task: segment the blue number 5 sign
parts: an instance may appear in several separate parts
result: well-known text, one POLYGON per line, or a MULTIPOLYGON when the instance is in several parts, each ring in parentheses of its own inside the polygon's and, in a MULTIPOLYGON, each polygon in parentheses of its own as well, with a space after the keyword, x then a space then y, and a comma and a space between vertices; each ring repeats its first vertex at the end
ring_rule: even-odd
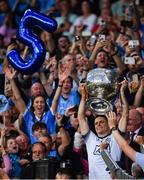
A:
POLYGON ((35 26, 37 26, 42 29, 51 33, 55 31, 57 27, 57 24, 55 20, 45 15, 40 13, 40 12, 29 9, 25 11, 25 13, 21 20, 19 27, 17 36, 18 40, 26 45, 31 49, 32 57, 26 60, 26 61, 22 59, 18 51, 14 49, 10 50, 7 54, 7 56, 8 60, 12 67, 23 74, 31 74, 35 72, 40 68, 44 61, 46 52, 45 47, 42 41, 37 35, 33 33, 32 28, 35 26))

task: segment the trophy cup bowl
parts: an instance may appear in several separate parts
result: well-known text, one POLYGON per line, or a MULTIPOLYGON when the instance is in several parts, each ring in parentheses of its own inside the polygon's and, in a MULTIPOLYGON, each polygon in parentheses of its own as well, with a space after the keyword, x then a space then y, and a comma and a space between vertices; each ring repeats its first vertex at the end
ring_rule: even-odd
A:
POLYGON ((117 78, 118 80, 118 74, 114 70, 102 68, 98 68, 90 71, 87 76, 86 82, 86 86, 89 97, 87 101, 87 104, 91 110, 94 114, 95 115, 103 115, 108 112, 114 109, 113 108, 111 102, 118 92, 118 83, 117 78))

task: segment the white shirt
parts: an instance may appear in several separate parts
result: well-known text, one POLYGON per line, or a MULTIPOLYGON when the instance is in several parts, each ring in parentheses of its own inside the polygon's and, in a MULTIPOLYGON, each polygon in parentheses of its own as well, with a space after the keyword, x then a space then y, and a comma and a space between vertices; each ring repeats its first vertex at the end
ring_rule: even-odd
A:
POLYGON ((73 34, 74 34, 75 25, 76 26, 81 25, 85 25, 86 27, 85 31, 91 31, 95 24, 97 19, 97 16, 94 14, 92 14, 87 17, 86 18, 83 16, 78 17, 73 24, 70 29, 70 33, 73 34))
POLYGON ((97 136, 91 131, 90 131, 85 138, 85 141, 88 155, 89 171, 89 179, 111 179, 111 178, 108 171, 106 171, 107 166, 106 165, 101 155, 100 146, 101 143, 105 141, 109 143, 109 145, 107 149, 109 153, 110 153, 113 159, 113 160, 118 161, 120 160, 121 154, 121 150, 115 140, 112 135, 109 135, 103 138, 100 138, 97 136))

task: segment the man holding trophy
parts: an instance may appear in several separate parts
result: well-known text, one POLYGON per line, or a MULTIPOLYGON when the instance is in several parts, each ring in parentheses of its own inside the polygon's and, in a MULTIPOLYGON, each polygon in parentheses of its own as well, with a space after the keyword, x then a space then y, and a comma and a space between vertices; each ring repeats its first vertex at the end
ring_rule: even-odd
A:
MULTIPOLYGON (((110 131, 114 131, 116 129, 110 129, 108 125, 108 122, 109 116, 101 115, 97 115, 94 122, 94 126, 95 128, 96 134, 91 131, 88 124, 87 119, 85 115, 85 111, 87 98, 88 96, 86 88, 84 84, 81 84, 80 86, 81 100, 78 113, 78 117, 80 130, 82 135, 83 135, 86 145, 88 155, 89 169, 89 179, 110 179, 111 177, 109 173, 106 169, 107 167, 101 155, 101 151, 100 147, 103 142, 106 146, 108 151, 112 157, 115 161, 120 161, 121 154, 121 150, 120 148, 113 137, 110 131)), ((124 111, 120 120, 119 123, 118 129, 123 132, 124 132, 127 119, 126 113, 127 109, 126 111, 124 111)))
MULTIPOLYGON (((118 74, 121 74, 125 69, 121 60, 118 56, 116 51, 108 46, 109 43, 106 41, 104 42, 97 42, 90 59, 89 68, 92 69, 87 75, 86 82, 85 84, 80 84, 81 100, 78 113, 78 117, 81 134, 83 135, 86 145, 88 155, 89 169, 89 179, 110 179, 111 177, 109 173, 106 169, 108 169, 101 155, 101 143, 105 144, 107 150, 115 161, 120 161, 121 154, 121 150, 110 132, 116 129, 109 129, 108 122, 109 116, 107 116, 107 112, 113 111, 113 107, 112 102, 114 98, 118 93, 118 74), (94 123, 95 131, 97 133, 93 133, 90 129, 87 121, 87 117, 85 115, 85 108, 88 106, 95 117, 94 123), (110 69, 109 56, 108 54, 110 54, 113 58, 117 66, 117 69, 110 69), (97 67, 94 70, 93 67, 97 67), (109 50, 109 52, 105 52, 109 50)), ((128 108, 125 108, 126 111, 124 111, 120 120, 118 128, 120 132, 125 132, 127 117, 128 108)))

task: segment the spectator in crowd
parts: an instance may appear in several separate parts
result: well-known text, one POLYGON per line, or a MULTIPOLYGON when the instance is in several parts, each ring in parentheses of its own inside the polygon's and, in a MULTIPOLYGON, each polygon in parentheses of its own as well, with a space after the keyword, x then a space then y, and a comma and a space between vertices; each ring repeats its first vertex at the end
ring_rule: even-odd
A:
POLYGON ((70 36, 69 32, 71 25, 76 19, 77 16, 69 11, 70 9, 70 8, 69 4, 67 0, 63 0, 65 1, 61 1, 59 5, 60 5, 59 9, 60 9, 61 16, 59 17, 57 17, 55 18, 58 24, 58 28, 55 33, 62 35, 70 36))
POLYGON ((97 16, 91 12, 91 6, 89 1, 86 0, 82 2, 81 6, 82 16, 78 17, 73 24, 70 30, 71 33, 74 34, 76 26, 78 26, 84 31, 91 31, 97 19, 97 16))
POLYGON ((111 111, 108 115, 108 120, 109 126, 112 131, 112 133, 117 142, 126 155, 133 161, 140 165, 144 172, 144 162, 143 164, 144 158, 144 154, 137 152, 132 148, 128 145, 127 141, 120 135, 116 127, 117 124, 116 119, 116 114, 112 112, 111 111))
POLYGON ((10 159, 11 165, 12 163, 12 168, 10 176, 12 178, 18 178, 20 177, 21 169, 20 158, 18 154, 18 144, 16 142, 15 138, 9 137, 8 139, 7 137, 6 144, 6 148, 10 159))
POLYGON ((23 159, 29 159, 27 160, 31 161, 30 151, 30 147, 29 138, 24 134, 20 134, 20 135, 16 137, 16 141, 18 145, 20 158, 23 159))
MULTIPOLYGON (((127 123, 127 131, 129 134, 130 141, 129 146, 130 146, 135 150, 138 152, 140 152, 140 146, 137 142, 137 138, 140 134, 140 136, 144 136, 144 129, 142 125, 142 117, 140 113, 135 109, 131 109, 130 111, 129 109, 129 117, 127 123)), ((132 161, 128 160, 125 156, 126 165, 127 164, 126 166, 127 172, 131 173, 129 172, 131 172, 131 168, 130 168, 132 164, 132 161)))
POLYGON ((44 144, 41 142, 37 142, 33 144, 32 147, 32 160, 35 161, 40 160, 46 157, 46 148, 45 144, 44 144))
POLYGON ((33 124, 32 129, 33 136, 38 140, 41 136, 46 135, 48 132, 46 124, 42 122, 37 122, 33 124))
POLYGON ((52 157, 57 158, 57 153, 55 148, 54 143, 51 136, 47 134, 44 135, 40 137, 39 137, 38 141, 44 143, 46 147, 48 157, 52 157))

